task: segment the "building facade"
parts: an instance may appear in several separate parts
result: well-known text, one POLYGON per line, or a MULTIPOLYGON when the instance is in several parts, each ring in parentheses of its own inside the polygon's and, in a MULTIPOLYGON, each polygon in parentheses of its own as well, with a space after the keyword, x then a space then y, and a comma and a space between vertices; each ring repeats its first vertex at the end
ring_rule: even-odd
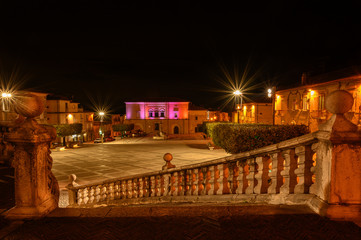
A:
POLYGON ((94 133, 93 125, 94 119, 94 113, 89 111, 84 111, 80 104, 63 97, 48 95, 46 102, 46 117, 47 119, 46 123, 52 125, 82 123, 82 133, 77 136, 71 136, 67 137, 67 141, 71 141, 75 139, 79 139, 83 141, 90 141, 95 138, 94 133))
POLYGON ((325 108, 325 100, 328 95, 329 94, 336 90, 345 90, 353 94, 354 102, 352 109, 347 113, 345 115, 348 119, 360 127, 361 95, 361 75, 356 72, 358 71, 342 71, 340 72, 333 72, 307 79, 307 81, 303 75, 302 81, 303 85, 299 87, 277 91, 275 97, 275 124, 303 124, 309 126, 311 132, 318 131, 318 125, 328 120, 332 116, 325 108))
POLYGON ((258 103, 253 102, 249 103, 243 103, 241 108, 240 106, 238 111, 232 113, 232 122, 239 123, 247 123, 268 124, 273 124, 273 120, 272 103, 258 103))
POLYGON ((170 99, 152 99, 151 101, 133 102, 126 102, 126 118, 124 121, 125 124, 134 124, 134 128, 141 130, 149 134, 157 134, 161 131, 166 134, 192 134, 201 130, 200 127, 204 121, 209 121, 211 117, 213 121, 216 121, 218 115, 218 119, 228 120, 228 114, 214 111, 215 112, 208 111, 207 109, 195 106, 186 101, 172 98, 170 99))

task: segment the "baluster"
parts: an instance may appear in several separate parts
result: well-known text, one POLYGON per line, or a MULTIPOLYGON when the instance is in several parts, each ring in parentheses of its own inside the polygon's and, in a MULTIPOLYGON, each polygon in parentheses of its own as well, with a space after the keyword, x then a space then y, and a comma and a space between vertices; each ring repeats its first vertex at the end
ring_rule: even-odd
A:
POLYGON ((234 185, 234 172, 235 164, 234 162, 232 163, 227 163, 225 174, 225 178, 226 182, 225 183, 226 189, 225 193, 231 194, 235 191, 233 191, 234 185))
POLYGON ((237 183, 237 187, 236 192, 237 194, 241 194, 243 193, 244 183, 244 165, 241 161, 237 161, 236 165, 238 169, 237 183))
POLYGON ((253 158, 249 159, 247 159, 247 163, 249 167, 249 173, 246 177, 247 181, 248 181, 248 185, 245 191, 246 194, 253 194, 254 192, 254 186, 258 184, 257 183, 255 179, 256 166, 255 159, 253 158))
POLYGON ((132 198, 132 180, 127 180, 126 183, 126 198, 132 198))
POLYGON ((101 186, 100 201, 102 202, 106 200, 107 195, 107 191, 106 184, 102 184, 101 186))
POLYGON ((180 171, 179 173, 178 180, 178 196, 184 196, 185 192, 184 187, 185 189, 186 185, 184 174, 185 173, 184 171, 180 171))
POLYGON ((145 177, 144 180, 144 197, 149 197, 150 195, 150 179, 149 177, 145 177))
POLYGON ((214 169, 214 176, 212 173, 211 177, 213 177, 215 183, 213 184, 215 189, 214 193, 220 195, 223 193, 223 179, 224 177, 223 164, 218 164, 220 165, 214 166, 215 171, 214 169))
POLYGON ((110 201, 114 200, 114 182, 112 182, 108 184, 108 201, 110 201))
POLYGON ((89 197, 88 204, 93 204, 95 199, 95 186, 91 186, 90 188, 89 186, 88 195, 88 199, 89 197))
POLYGON ((139 178, 139 198, 143 198, 144 196, 144 183, 143 178, 139 178))
POLYGON ((321 183, 322 169, 321 165, 323 160, 318 157, 317 152, 319 149, 320 144, 318 142, 313 144, 312 143, 311 149, 314 154, 313 155, 313 165, 311 168, 311 172, 313 176, 313 180, 314 180, 311 186, 309 192, 316 195, 321 196, 318 194, 322 191, 321 188, 321 183))
POLYGON ((271 194, 279 193, 280 191, 280 187, 282 186, 283 182, 283 178, 280 173, 283 169, 283 159, 281 155, 277 152, 270 154, 271 159, 272 163, 272 170, 270 174, 269 172, 269 176, 271 180, 271 183, 268 189, 268 193, 271 194))
POLYGON ((197 195, 205 195, 206 193, 206 180, 207 176, 206 175, 208 170, 207 167, 203 167, 199 173, 200 174, 199 181, 199 194, 197 195))
POLYGON ((120 199, 120 181, 116 181, 115 184, 115 188, 114 186, 115 190, 115 199, 120 199))
POLYGON ((96 202, 100 202, 101 196, 101 185, 97 185, 96 187, 95 194, 95 200, 96 202))
POLYGON ((255 175, 255 179, 257 180, 257 184, 254 188, 254 193, 257 194, 267 193, 267 190, 269 186, 269 181, 268 183, 269 178, 268 173, 269 175, 269 167, 270 161, 271 161, 269 157, 265 157, 259 156, 260 157, 256 157, 256 162, 258 167, 258 171, 255 175))
POLYGON ((138 192, 139 190, 139 183, 138 178, 136 178, 132 180, 133 184, 132 185, 133 189, 132 194, 133 192, 133 198, 138 198, 139 194, 138 192))
POLYGON ((198 195, 198 169, 193 169, 192 172, 192 177, 191 175, 192 181, 191 194, 194 195, 198 195))
POLYGON ((121 183, 121 198, 124 199, 127 197, 126 188, 126 180, 122 180, 121 183))
POLYGON ((150 179, 150 196, 153 197, 155 196, 155 176, 151 176, 150 179))
POLYGON ((294 193, 309 193, 309 189, 312 184, 312 174, 311 169, 313 160, 312 159, 312 151, 310 146, 300 146, 295 149, 295 153, 298 157, 298 167, 295 171, 296 176, 297 174, 298 181, 297 185, 295 187, 294 193))
POLYGON ((76 194, 77 198, 77 204, 79 205, 84 204, 83 197, 82 193, 83 195, 83 189, 78 189, 77 192, 77 196, 76 194))
POLYGON ((167 196, 170 195, 170 191, 171 187, 170 182, 171 175, 169 174, 164 174, 163 177, 163 196, 167 196))
POLYGON ((294 149, 283 150, 282 154, 284 161, 284 168, 280 173, 284 179, 284 183, 281 187, 280 189, 280 193, 286 193, 284 194, 294 193, 294 187, 296 186, 297 182, 297 178, 294 172, 294 171, 297 167, 297 160, 295 157, 295 153, 294 149))
POLYGON ((88 189, 87 188, 83 188, 83 195, 82 193, 83 199, 83 203, 86 204, 87 204, 89 199, 88 196, 88 189))
POLYGON ((186 173, 185 182, 186 182, 185 195, 190 196, 192 193, 192 185, 193 181, 192 176, 192 169, 188 169, 187 171, 186 169, 186 173))
POLYGON ((171 195, 173 196, 177 196, 178 194, 178 190, 177 186, 178 182, 178 172, 173 172, 171 179, 171 195))
POLYGON ((157 175, 156 178, 156 191, 155 195, 157 196, 161 196, 161 179, 160 175, 157 175))

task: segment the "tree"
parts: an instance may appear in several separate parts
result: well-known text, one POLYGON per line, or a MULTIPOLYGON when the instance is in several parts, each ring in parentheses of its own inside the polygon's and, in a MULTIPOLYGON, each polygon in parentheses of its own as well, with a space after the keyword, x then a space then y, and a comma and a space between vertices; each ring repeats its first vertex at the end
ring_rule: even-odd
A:
POLYGON ((118 132, 130 131, 134 129, 134 124, 117 124, 112 126, 113 131, 118 132))
POLYGON ((63 139, 63 144, 65 144, 65 138, 66 136, 77 135, 81 133, 82 131, 82 124, 80 123, 77 123, 73 124, 66 124, 54 125, 52 126, 56 129, 57 135, 58 137, 62 137, 63 139))

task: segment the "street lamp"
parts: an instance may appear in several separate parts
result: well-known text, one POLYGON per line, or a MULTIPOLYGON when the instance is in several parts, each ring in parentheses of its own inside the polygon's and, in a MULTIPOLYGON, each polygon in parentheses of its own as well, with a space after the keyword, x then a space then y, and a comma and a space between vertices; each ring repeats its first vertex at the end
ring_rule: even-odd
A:
POLYGON ((275 99, 276 93, 275 95, 276 89, 276 87, 271 87, 273 88, 269 88, 267 91, 268 93, 268 97, 271 98, 272 98, 272 124, 275 125, 275 99))
POLYGON ((103 137, 102 124, 105 113, 101 111, 100 113, 99 111, 100 121, 100 128, 99 132, 101 139, 101 143, 103 143, 103 137))
POLYGON ((10 110, 10 100, 12 96, 12 94, 10 93, 4 92, 3 91, 1 95, 2 99, 1 98, 2 102, 1 100, 2 104, 2 110, 5 112, 9 112, 10 110))
POLYGON ((236 101, 237 117, 237 122, 240 123, 239 116, 239 112, 242 107, 242 97, 243 93, 239 90, 237 90, 232 93, 235 95, 236 101), (239 97, 240 99, 240 105, 239 102, 239 97), (237 100, 238 97, 238 102, 237 100))

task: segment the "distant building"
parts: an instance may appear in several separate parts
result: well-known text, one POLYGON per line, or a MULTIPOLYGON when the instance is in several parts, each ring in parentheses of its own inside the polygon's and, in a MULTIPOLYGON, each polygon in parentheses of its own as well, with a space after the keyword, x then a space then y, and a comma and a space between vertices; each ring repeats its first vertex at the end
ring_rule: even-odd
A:
POLYGON ((70 137, 66 140, 70 141, 74 139, 80 139, 84 141, 89 141, 94 139, 94 132, 93 127, 94 117, 94 113, 89 111, 85 111, 80 105, 79 103, 74 102, 67 98, 62 96, 53 95, 49 94, 46 100, 46 104, 47 124, 54 125, 62 124, 66 124, 81 123, 83 127, 81 135, 70 137))
POLYGON ((232 113, 232 122, 247 123, 269 124, 273 124, 273 122, 272 103, 261 103, 252 102, 248 103, 243 103, 242 105, 242 109, 238 109, 240 110, 232 113))
POLYGON ((344 115, 354 123, 360 126, 361 122, 360 118, 361 104, 361 68, 349 68, 311 77, 309 77, 304 73, 300 82, 301 86, 289 89, 280 90, 276 92, 275 101, 275 124, 304 124, 308 126, 312 132, 318 130, 318 125, 324 122, 332 116, 325 108, 325 100, 328 94, 336 90, 345 90, 351 93, 354 99, 354 103, 352 109, 344 115))
POLYGON ((213 120, 214 122, 217 118, 217 114, 224 119, 224 114, 218 113, 217 112, 211 113, 207 109, 195 106, 184 100, 175 98, 151 98, 138 101, 126 102, 126 118, 124 122, 128 124, 134 123, 135 129, 139 129, 147 133, 156 134, 161 131, 167 134, 190 134, 198 132, 200 129, 200 125, 205 121, 209 121, 212 114, 216 117, 213 120))

